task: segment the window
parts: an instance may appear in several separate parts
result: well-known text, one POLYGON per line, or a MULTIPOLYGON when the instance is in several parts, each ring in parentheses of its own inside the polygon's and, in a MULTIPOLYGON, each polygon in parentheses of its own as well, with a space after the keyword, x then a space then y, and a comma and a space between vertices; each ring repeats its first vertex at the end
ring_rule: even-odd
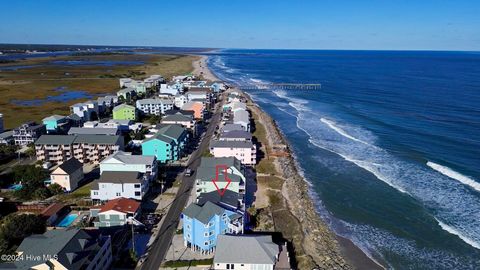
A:
POLYGON ((140 188, 142 186, 140 184, 136 184, 135 183, 134 188, 140 188))
POLYGON ((98 195, 98 192, 96 191, 93 192, 94 195, 98 195))
POLYGON ((205 244, 203 245, 208 246, 208 243, 210 242, 207 241, 203 243, 205 244))
POLYGON ((106 220, 110 219, 110 218, 109 214, 105 214, 104 217, 106 220))
POLYGON ((117 192, 116 195, 117 197, 121 196, 121 193, 117 192))
POLYGON ((135 196, 141 196, 141 192, 135 192, 135 196))

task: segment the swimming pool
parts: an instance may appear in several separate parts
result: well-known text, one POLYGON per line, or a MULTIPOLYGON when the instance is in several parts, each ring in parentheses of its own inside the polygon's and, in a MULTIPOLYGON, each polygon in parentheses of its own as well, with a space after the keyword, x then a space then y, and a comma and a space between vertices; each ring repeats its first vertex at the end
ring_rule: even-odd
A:
POLYGON ((14 190, 16 191, 22 189, 22 184, 13 184, 15 185, 11 185, 8 189, 14 190))
POLYGON ((66 227, 70 226, 73 222, 78 216, 77 214, 69 214, 61 220, 56 226, 59 227, 66 227))

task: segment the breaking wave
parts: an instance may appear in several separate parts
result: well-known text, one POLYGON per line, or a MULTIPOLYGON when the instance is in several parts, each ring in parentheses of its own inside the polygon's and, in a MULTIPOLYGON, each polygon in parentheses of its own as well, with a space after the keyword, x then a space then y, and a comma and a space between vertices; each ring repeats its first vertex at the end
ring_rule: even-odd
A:
POLYGON ((426 165, 438 172, 448 177, 456 180, 478 191, 480 191, 480 183, 477 182, 471 178, 455 171, 449 168, 430 161, 428 161, 426 165))

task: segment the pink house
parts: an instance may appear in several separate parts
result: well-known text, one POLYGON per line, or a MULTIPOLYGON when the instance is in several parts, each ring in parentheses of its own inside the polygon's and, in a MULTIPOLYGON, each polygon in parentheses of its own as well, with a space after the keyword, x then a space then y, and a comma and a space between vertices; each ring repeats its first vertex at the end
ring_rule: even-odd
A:
POLYGON ((252 166, 256 164, 256 146, 250 141, 230 141, 222 140, 220 141, 212 141, 210 145, 210 153, 215 157, 235 157, 240 160, 242 164, 252 166))

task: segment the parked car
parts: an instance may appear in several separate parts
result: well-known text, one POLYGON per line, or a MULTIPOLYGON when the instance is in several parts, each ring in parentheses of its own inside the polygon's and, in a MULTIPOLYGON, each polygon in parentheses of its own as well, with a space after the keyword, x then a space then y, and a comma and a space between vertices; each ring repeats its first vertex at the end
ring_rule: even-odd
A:
POLYGON ((189 168, 188 167, 185 171, 184 175, 188 177, 192 176, 193 174, 193 170, 192 170, 189 168))

